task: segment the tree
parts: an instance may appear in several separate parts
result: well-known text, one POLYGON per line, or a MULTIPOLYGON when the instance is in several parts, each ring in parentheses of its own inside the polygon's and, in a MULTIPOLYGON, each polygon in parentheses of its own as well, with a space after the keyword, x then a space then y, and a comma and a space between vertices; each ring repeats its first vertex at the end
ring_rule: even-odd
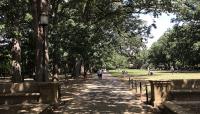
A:
POLYGON ((12 41, 12 60, 13 58, 12 65, 12 78, 14 82, 20 82, 22 81, 21 70, 21 40, 24 35, 25 37, 25 35, 27 31, 23 28, 28 26, 26 25, 28 24, 25 19, 27 18, 26 16, 27 12, 29 9, 29 5, 27 1, 17 1, 19 0, 13 1, 9 1, 3 0, 0 5, 1 11, 1 16, 0 20, 1 24, 0 25, 2 26, 1 29, 1 33, 3 33, 3 39, 11 39, 12 41))
MULTIPOLYGON (((85 67, 85 73, 92 68, 103 66, 115 54, 110 52, 119 53, 121 57, 134 57, 136 53, 138 53, 140 47, 144 46, 143 42, 149 35, 152 26, 156 26, 153 24, 147 27, 139 17, 140 14, 152 13, 155 17, 159 16, 162 12, 171 11, 173 4, 170 0, 138 0, 118 1, 118 2, 110 0, 70 0, 66 1, 58 0, 49 0, 49 2, 45 1, 44 6, 53 6, 48 10, 49 16, 48 36, 49 44, 50 66, 53 66, 54 75, 58 74, 58 69, 62 68, 62 62, 68 63, 73 72, 75 71, 79 73, 81 64, 85 67), (76 68, 72 65, 78 66, 76 68), (58 68, 54 67, 58 65, 58 68)), ((25 0, 16 1, 14 2, 3 0, 0 5, 3 10, 0 11, 1 15, 1 24, 5 30, 5 34, 9 34, 9 31, 14 31, 15 37, 19 37, 22 45, 22 70, 25 72, 29 71, 27 66, 35 66, 30 64, 35 64, 36 68, 36 81, 48 80, 46 75, 44 80, 41 78, 43 73, 43 68, 41 68, 43 61, 48 62, 48 54, 47 47, 42 47, 44 43, 46 44, 42 38, 43 32, 45 32, 43 27, 39 25, 38 20, 41 12, 40 1, 36 0, 29 1, 25 0), (18 17, 17 21, 13 21, 13 17, 18 17), (36 56, 36 62, 32 61, 34 56, 36 56), (45 59, 40 58, 45 54, 45 59), (43 52, 44 48, 47 49, 45 53, 43 52), (34 47, 34 43, 36 43, 36 47, 34 47), (37 53, 33 53, 35 49, 37 53)), ((47 64, 43 67, 48 68, 47 64)), ((29 72, 35 71, 33 70, 29 72)))
POLYGON ((168 69, 170 66, 171 65, 176 66, 181 68, 188 67, 193 67, 198 65, 199 63, 199 53, 198 55, 199 50, 198 46, 200 34, 199 36, 199 25, 190 24, 189 22, 189 24, 185 24, 180 26, 176 25, 173 29, 168 31, 152 46, 150 50, 150 54, 149 59, 150 57, 150 62, 155 64, 156 66, 159 64, 167 65, 168 69))
POLYGON ((41 17, 42 13, 45 13, 45 15, 48 15, 48 10, 49 4, 48 0, 32 0, 32 11, 34 30, 34 35, 36 43, 36 55, 35 53, 36 58, 35 62, 36 70, 36 81, 40 82, 43 81, 48 81, 49 76, 48 69, 49 56, 48 53, 48 45, 47 41, 46 32, 47 32, 44 26, 39 23, 40 21, 40 15, 41 17))

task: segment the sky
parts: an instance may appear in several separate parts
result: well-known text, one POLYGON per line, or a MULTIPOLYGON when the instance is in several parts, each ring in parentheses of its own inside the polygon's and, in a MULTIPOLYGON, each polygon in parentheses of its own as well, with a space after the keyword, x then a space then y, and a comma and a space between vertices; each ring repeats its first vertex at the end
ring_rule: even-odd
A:
POLYGON ((157 41, 160 37, 161 36, 163 35, 165 31, 166 31, 170 28, 172 28, 174 24, 172 22, 171 24, 171 19, 175 17, 175 15, 169 14, 171 15, 163 14, 160 16, 158 17, 160 18, 155 18, 151 15, 142 15, 141 18, 142 19, 146 21, 147 23, 147 25, 149 25, 153 23, 153 19, 154 21, 155 19, 157 28, 155 29, 153 28, 151 32, 151 33, 154 38, 152 39, 148 38, 150 39, 148 39, 147 48, 150 48, 153 43, 157 41))

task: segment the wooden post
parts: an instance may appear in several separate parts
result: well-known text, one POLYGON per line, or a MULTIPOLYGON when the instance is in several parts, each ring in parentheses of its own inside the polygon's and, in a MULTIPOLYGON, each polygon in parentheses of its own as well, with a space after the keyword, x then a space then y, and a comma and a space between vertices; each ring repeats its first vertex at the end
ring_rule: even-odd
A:
POLYGON ((148 105, 148 86, 146 84, 146 102, 148 105))
POLYGON ((133 90, 133 78, 131 81, 132 88, 133 90))
POLYGON ((142 84, 140 80, 140 98, 142 102, 142 84))
POLYGON ((140 81, 140 94, 142 94, 142 85, 140 81))
POLYGON ((135 79, 135 84, 136 92, 137 94, 137 81, 135 79))

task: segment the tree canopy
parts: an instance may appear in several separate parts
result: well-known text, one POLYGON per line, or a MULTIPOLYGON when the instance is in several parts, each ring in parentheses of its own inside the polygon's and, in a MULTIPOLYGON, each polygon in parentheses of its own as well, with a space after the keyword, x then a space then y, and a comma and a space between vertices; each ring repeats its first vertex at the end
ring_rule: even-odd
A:
MULTIPOLYGON (((157 17, 163 13, 173 13, 177 15, 177 18, 172 21, 176 22, 199 23, 198 19, 199 5, 195 5, 194 3, 200 3, 195 0, 186 1, 174 0, 175 1, 167 0, 80 0, 49 0, 49 20, 47 37, 49 42, 50 67, 51 71, 56 65, 64 72, 66 69, 73 74, 74 70, 79 66, 78 71, 80 71, 80 66, 83 65, 86 73, 90 69, 95 69, 99 67, 112 67, 116 65, 122 65, 126 62, 123 60, 127 60, 127 64, 137 58, 146 58, 142 53, 140 54, 141 47, 145 47, 144 43, 150 35, 151 28, 156 26, 154 22, 149 26, 145 25, 144 21, 140 17, 141 14, 151 14, 157 17), (115 62, 119 60, 119 63, 115 62)), ((17 0, 13 1, 3 0, 0 3, 0 31, 3 41, 10 41, 8 39, 12 39, 16 38, 20 41, 21 49, 21 59, 20 63, 22 67, 22 72, 25 74, 34 72, 35 59, 35 52, 34 19, 34 4, 35 0, 17 0)), ((169 41, 170 48, 166 50, 164 47, 165 43, 154 44, 150 52, 151 61, 159 63, 161 62, 168 63, 168 61, 174 61, 173 57, 177 57, 174 52, 169 54, 168 50, 173 50, 177 48, 179 40, 176 38, 176 44, 170 44, 173 41, 169 41)), ((168 38, 179 32, 169 32, 164 35, 159 42, 169 42, 167 40, 175 40, 168 38)), ((8 61, 13 58, 7 56, 12 52, 8 51, 10 47, 5 45, 7 51, 1 51, 0 57, 7 57, 8 61)), ((180 45, 184 44, 185 49, 193 46, 193 50, 198 50, 199 43, 195 41, 190 41, 194 43, 192 46, 181 43, 180 45)), ((189 30, 184 29, 188 27, 182 27, 177 26, 173 31, 183 31, 192 32, 189 30)), ((185 61, 186 53, 185 54, 184 58, 179 57, 178 60, 185 61)), ((190 36, 180 35, 185 37, 185 41, 189 42, 187 38, 190 36)), ((193 28, 199 26, 192 26, 187 26, 193 28)), ((198 33, 197 31, 193 31, 193 32, 198 33)), ((189 51, 183 50, 181 50, 187 52, 189 51)), ((147 63, 143 61, 142 63, 147 63)), ((186 62, 193 64, 191 62, 186 62)))

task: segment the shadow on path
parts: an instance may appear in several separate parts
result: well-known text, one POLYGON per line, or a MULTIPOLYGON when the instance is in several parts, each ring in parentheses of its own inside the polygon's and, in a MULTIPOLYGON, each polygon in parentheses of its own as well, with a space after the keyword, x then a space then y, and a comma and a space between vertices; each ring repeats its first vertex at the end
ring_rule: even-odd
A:
POLYGON ((69 86, 63 85, 62 88, 62 94, 61 101, 62 101, 54 112, 54 113, 58 114, 76 114, 74 113, 83 114, 157 114, 158 112, 150 106, 144 104, 136 97, 134 92, 129 89, 129 85, 126 83, 122 81, 117 78, 112 77, 108 74, 104 74, 103 80, 99 80, 95 78, 97 77, 85 81, 74 83, 69 86))

